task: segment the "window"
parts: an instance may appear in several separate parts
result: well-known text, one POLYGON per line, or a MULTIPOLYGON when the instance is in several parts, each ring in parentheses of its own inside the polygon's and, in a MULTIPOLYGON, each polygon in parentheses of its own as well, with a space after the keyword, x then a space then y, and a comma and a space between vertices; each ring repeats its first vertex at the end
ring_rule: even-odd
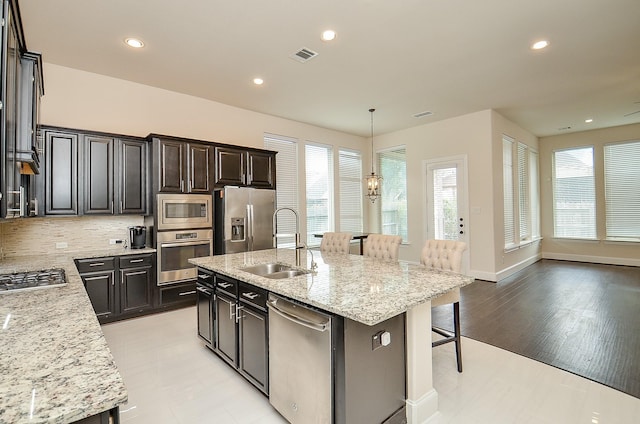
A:
POLYGON ((503 136, 503 163, 504 243, 505 249, 511 249, 540 237, 539 190, 538 180, 539 176, 538 153, 534 151, 526 144, 518 142, 507 136, 503 136))
POLYGON ((640 189, 640 169, 637 165, 640 161, 640 141, 633 142, 605 145, 604 150, 606 222, 606 239, 640 241, 640 189))
POLYGON ((381 230, 382 234, 400 235, 405 243, 408 239, 407 218, 406 149, 403 147, 396 149, 378 153, 378 169, 382 177, 380 205, 381 211, 381 230))
POLYGON ((553 202, 554 236, 561 238, 596 239, 595 188, 593 158, 593 147, 554 151, 553 202))
POLYGON ((320 245, 320 239, 315 238, 313 234, 329 231, 333 228, 333 193, 332 189, 333 185, 332 149, 326 146, 307 144, 305 148, 306 186, 307 234, 306 240, 308 245, 320 245))
POLYGON ((363 232, 363 206, 362 163, 361 154, 358 152, 343 150, 339 150, 339 158, 340 207, 339 211, 340 215, 340 231, 346 232, 357 233, 363 232))
MULTIPOLYGON (((277 184, 276 197, 277 207, 289 207, 298 211, 298 144, 296 139, 273 135, 265 134, 264 139, 264 144, 266 149, 279 152, 276 156, 276 178, 277 184)), ((294 234, 296 230, 296 226, 295 217, 290 213, 282 213, 278 215, 277 232, 283 234, 294 234)), ((295 243, 294 237, 278 238, 278 247, 293 247, 295 243)))

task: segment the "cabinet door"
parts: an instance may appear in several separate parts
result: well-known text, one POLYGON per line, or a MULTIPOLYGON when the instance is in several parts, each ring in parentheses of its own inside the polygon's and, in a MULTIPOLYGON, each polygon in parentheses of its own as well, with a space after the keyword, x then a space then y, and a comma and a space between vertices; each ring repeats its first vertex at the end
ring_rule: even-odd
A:
POLYGON ((188 144, 189 174, 189 186, 187 191, 191 193, 199 193, 210 194, 212 190, 210 166, 211 158, 211 146, 196 144, 188 144))
MULTIPOLYGON (((18 109, 19 105, 18 94, 21 69, 20 50, 16 23, 12 13, 8 13, 6 18, 7 22, 2 25, 8 24, 6 31, 2 29, 6 36, 6 52, 2 55, 5 62, 3 71, 4 83, 0 88, 2 95, 2 115, 3 120, 0 124, 0 131, 5 132, 2 138, 4 150, 1 155, 3 163, 0 164, 0 168, 4 167, 2 182, 2 217, 20 216, 20 198, 19 194, 20 188, 19 162, 17 161, 18 121, 19 116, 18 109)), ((8 12, 8 3, 3 2, 4 9, 8 12)))
POLYGON ((198 334, 209 346, 212 346, 213 337, 213 316, 214 300, 212 290, 204 286, 197 285, 196 289, 197 291, 197 312, 198 334))
POLYGON ((97 317, 101 319, 112 316, 116 312, 115 291, 115 274, 113 270, 106 272, 81 275, 82 280, 97 317))
POLYGON ((148 194, 147 176, 148 172, 147 155, 148 143, 145 141, 121 139, 118 142, 118 174, 119 178, 118 189, 118 212, 122 214, 147 214, 148 194))
POLYGON ((236 307, 236 300, 223 294, 217 294, 215 298, 215 315, 216 351, 226 360, 235 366, 237 363, 237 342, 236 307))
POLYGON ((261 390, 266 393, 268 392, 268 332, 267 314, 249 307, 245 304, 241 303, 242 308, 238 311, 239 343, 239 371, 261 390))
POLYGON ((78 156, 77 151, 78 135, 74 133, 66 133, 51 131, 47 131, 45 137, 45 214, 52 215, 58 215, 62 214, 73 215, 78 214, 77 189, 77 172, 78 156))
POLYGON ((184 180, 185 170, 184 172, 183 142, 164 140, 159 140, 159 161, 160 169, 159 192, 175 192, 179 193, 183 191, 184 185, 184 180))
POLYGON ((152 290, 151 268, 146 266, 145 268, 138 268, 124 269, 120 271, 120 293, 121 313, 138 312, 143 311, 152 307, 152 290))
POLYGON ((83 138, 84 185, 84 214, 114 214, 114 172, 113 153, 114 139, 110 138, 90 135, 85 135, 83 138))
POLYGON ((245 185, 246 151, 242 150, 220 147, 216 147, 215 150, 215 186, 236 185, 245 185))
POLYGON ((276 176, 275 169, 275 154, 264 152, 248 152, 248 174, 247 185, 259 188, 264 188, 275 189, 275 180, 276 176))

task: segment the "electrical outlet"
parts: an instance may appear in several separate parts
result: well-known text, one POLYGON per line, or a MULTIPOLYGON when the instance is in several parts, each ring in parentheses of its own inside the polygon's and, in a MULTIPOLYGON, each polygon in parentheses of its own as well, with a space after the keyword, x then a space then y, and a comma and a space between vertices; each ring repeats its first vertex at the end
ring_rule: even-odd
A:
POLYGON ((68 247, 68 243, 66 242, 56 242, 55 245, 56 249, 63 249, 68 247))
POLYGON ((110 245, 114 245, 117 244, 118 240, 119 239, 110 239, 109 242, 110 245))

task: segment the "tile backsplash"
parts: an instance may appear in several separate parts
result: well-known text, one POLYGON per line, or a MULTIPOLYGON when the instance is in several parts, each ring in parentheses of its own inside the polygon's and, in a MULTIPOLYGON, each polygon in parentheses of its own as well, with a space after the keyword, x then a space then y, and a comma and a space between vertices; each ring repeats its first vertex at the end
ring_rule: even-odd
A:
POLYGON ((136 215, 121 215, 119 216, 94 216, 16 219, 0 222, 0 258, 30 255, 36 255, 79 252, 89 250, 108 248, 110 239, 128 239, 128 226, 143 225, 144 217, 136 215), (66 242, 66 247, 57 249, 56 245, 61 246, 66 242))

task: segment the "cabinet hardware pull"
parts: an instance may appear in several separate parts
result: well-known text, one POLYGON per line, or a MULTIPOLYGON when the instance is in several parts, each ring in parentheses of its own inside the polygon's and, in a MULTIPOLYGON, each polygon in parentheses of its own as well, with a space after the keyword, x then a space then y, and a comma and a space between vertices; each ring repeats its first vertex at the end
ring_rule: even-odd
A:
POLYGON ((259 297, 259 294, 251 292, 244 292, 246 293, 242 293, 242 296, 249 298, 249 299, 253 300, 258 297, 259 297))
POLYGON ((137 263, 142 262, 145 260, 143 259, 135 259, 133 260, 128 261, 131 263, 137 263))
POLYGON ((243 316, 240 312, 244 309, 244 306, 238 305, 236 305, 236 320, 235 318, 236 323, 238 323, 240 319, 244 318, 244 314, 243 316))
POLYGON ((205 280, 210 278, 210 276, 206 274, 198 274, 198 278, 202 279, 206 279, 205 280))
POLYGON ((112 199, 111 204, 111 209, 110 207, 111 211, 111 214, 114 214, 114 203, 112 199))
POLYGON ((122 200, 118 203, 120 203, 120 213, 123 213, 123 202, 122 200))
POLYGON ((197 291, 204 293, 210 296, 211 294, 211 292, 210 291, 206 289, 201 287, 196 287, 197 291))
MULTIPOLYGON (((125 274, 128 276, 131 276, 145 274, 148 272, 146 271, 141 271, 137 272, 125 274)), ((124 284, 124 280, 120 283, 124 284)))
POLYGON ((230 283, 218 283, 219 286, 223 288, 227 288, 232 286, 232 284, 230 283))
POLYGON ((184 296, 194 294, 197 292, 194 290, 193 291, 183 292, 179 293, 179 296, 184 296))
POLYGON ((102 266, 106 264, 103 262, 96 262, 94 263, 90 263, 89 266, 91 267, 98 266, 102 266))

